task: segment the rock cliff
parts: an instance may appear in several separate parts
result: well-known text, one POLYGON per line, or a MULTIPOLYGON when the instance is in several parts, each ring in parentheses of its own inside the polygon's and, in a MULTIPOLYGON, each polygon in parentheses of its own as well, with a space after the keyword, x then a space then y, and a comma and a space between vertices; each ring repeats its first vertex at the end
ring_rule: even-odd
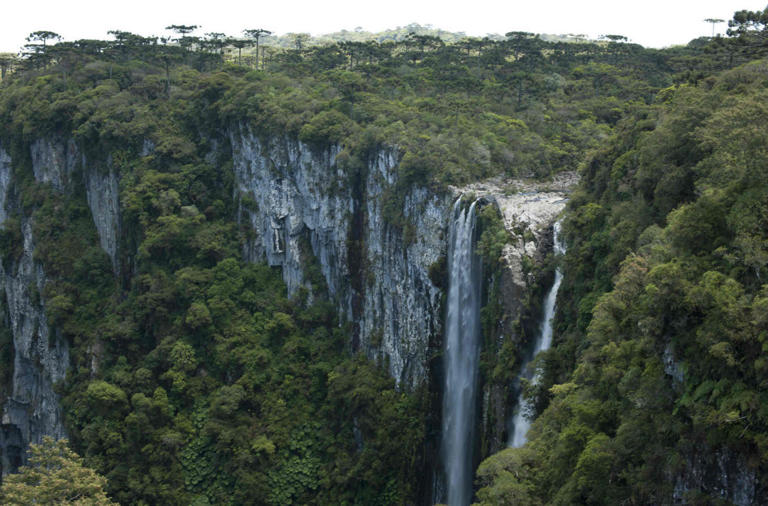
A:
MULTIPOLYGON (((524 180, 494 178, 453 189, 457 193, 470 194, 489 201, 499 209, 505 227, 511 239, 502 249, 503 265, 499 272, 485 281, 490 284, 496 284, 502 310, 497 316, 495 336, 486 336, 486 346, 496 346, 491 352, 498 352, 505 343, 511 343, 516 349, 526 345, 519 334, 521 321, 528 316, 526 304, 536 284, 543 281, 527 270, 525 266, 541 265, 553 247, 552 226, 564 210, 568 194, 578 181, 578 177, 572 173, 566 173, 558 176, 553 182, 541 183, 524 180), (494 338, 491 344, 488 337, 494 338)), ((507 432, 516 401, 514 384, 486 382, 481 387, 481 404, 479 416, 480 457, 483 458, 506 447, 509 436, 507 432)))
MULTIPOLYGON (((504 248, 506 264, 502 277, 508 329, 520 315, 522 295, 531 281, 523 278, 522 257, 542 259, 546 252, 548 227, 564 206, 563 189, 527 188, 523 182, 489 181, 467 187, 437 192, 422 186, 398 186, 398 162, 395 150, 383 148, 370 154, 363 167, 352 171, 340 167, 340 147, 320 149, 286 136, 260 137, 241 124, 229 130, 229 145, 217 149, 231 149, 239 223, 250 231, 243 246, 246 259, 281 267, 284 280, 293 295, 306 288, 310 294, 327 294, 353 329, 350 346, 383 364, 402 388, 411 389, 430 382, 429 359, 439 352, 442 329, 442 288, 434 276, 446 252, 447 229, 453 202, 461 193, 473 193, 497 204, 515 241, 504 248), (402 221, 396 225, 391 222, 394 193, 396 213, 401 213, 402 221)), ((69 363, 67 345, 46 322, 45 307, 38 294, 46 282, 45 272, 34 260, 33 222, 22 215, 23 253, 16 262, 4 262, 1 281, 6 295, 3 310, 14 337, 15 356, 12 393, 3 407, 5 469, 10 469, 21 448, 47 434, 58 436, 65 434, 53 384, 63 378, 69 363)), ((64 138, 43 138, 30 144, 32 168, 36 181, 49 184, 57 191, 74 194, 73 189, 82 185, 102 247, 109 255, 117 274, 120 263, 120 235, 119 174, 108 161, 100 165, 89 162, 74 142, 64 138)), ((10 156, 0 150, 0 217, 4 219, 15 209, 10 156)))
MULTIPOLYGON (((250 231, 243 246, 246 259, 280 266, 289 291, 295 295, 306 288, 310 296, 327 293, 352 328, 351 350, 359 350, 386 366, 401 388, 413 389, 430 381, 430 359, 439 352, 442 330, 442 288, 435 278, 447 249, 447 229, 454 200, 463 193, 481 197, 498 208, 512 240, 503 249, 504 264, 497 279, 503 305, 497 340, 522 345, 516 332, 527 296, 536 281, 524 266, 542 262, 551 247, 551 226, 565 207, 568 191, 578 180, 569 173, 547 184, 495 179, 437 192, 420 185, 399 185, 397 150, 384 148, 371 152, 362 167, 350 171, 342 166, 340 147, 317 148, 287 136, 261 137, 242 124, 228 130, 229 144, 216 147, 231 154, 239 223, 250 231), (393 224, 392 209, 403 219, 393 224)), ((68 343, 48 323, 42 292, 48 278, 35 257, 34 224, 30 214, 21 212, 11 157, 0 145, 0 228, 11 215, 20 232, 20 244, 0 262, 0 320, 10 331, 14 353, 10 383, 0 390, 0 472, 9 473, 23 462, 24 449, 31 442, 39 442, 44 435, 64 437, 63 417, 54 385, 64 379, 69 363, 68 343)), ((29 145, 31 169, 35 180, 74 197, 76 188, 84 192, 101 245, 111 258, 115 273, 119 274, 121 249, 120 175, 108 158, 101 165, 87 159, 73 140, 66 138, 40 138, 29 145)), ((756 477, 736 451, 701 448, 692 449, 683 469, 670 474, 675 501, 685 501, 689 491, 699 491, 745 505, 756 502, 756 477)), ((487 384, 481 394, 480 431, 487 444, 484 455, 504 447, 506 424, 514 398, 511 385, 487 384)), ((669 351, 664 357, 667 373, 680 384, 683 370, 669 351)), ((140 156, 152 153, 153 143, 147 139, 140 156)))
POLYGON ((386 221, 386 193, 397 183, 397 160, 393 151, 384 149, 372 155, 357 181, 336 164, 339 148, 320 150, 288 137, 259 138, 246 127, 238 126, 230 132, 235 178, 242 217, 253 233, 245 245, 246 257, 253 261, 264 259, 271 265, 282 267, 283 277, 291 293, 311 285, 307 277, 304 244, 308 244, 321 270, 331 298, 337 301, 340 313, 353 323, 354 348, 362 349, 368 356, 388 365, 390 373, 399 383, 413 387, 426 380, 430 337, 440 334, 442 317, 440 303, 442 292, 429 277, 430 267, 445 255, 447 226, 453 202, 458 194, 469 193, 492 197, 502 211, 508 228, 517 231, 530 229, 534 235, 515 234, 517 242, 504 248, 508 266, 504 273, 511 291, 507 298, 512 311, 519 313, 519 292, 528 286, 522 278, 522 256, 543 256, 539 249, 547 246, 541 236, 564 207, 564 188, 543 193, 535 189, 506 195, 497 180, 437 194, 421 186, 408 189, 399 210, 415 232, 410 234, 386 221))
POLYGON ((114 268, 117 269, 117 252, 120 234, 119 191, 118 175, 112 166, 109 157, 104 165, 89 162, 72 139, 60 138, 42 138, 33 142, 30 149, 34 176, 38 183, 50 183, 56 191, 71 191, 74 184, 84 183, 87 201, 99 236, 100 244, 110 257, 114 268))
MULTIPOLYGON (((30 443, 39 443, 43 436, 64 437, 65 432, 58 394, 54 390, 54 384, 64 379, 69 363, 69 348, 67 343, 48 322, 42 293, 47 280, 44 270, 34 257, 35 244, 32 218, 22 212, 17 202, 19 195, 14 195, 11 158, 0 145, 0 226, 12 213, 19 216, 22 244, 18 258, 3 258, 0 264, 0 314, 11 331, 14 351, 12 380, 2 407, 2 430, 0 434, 0 463, 3 473, 11 472, 23 462, 24 449, 30 443)), ((110 255, 113 265, 117 270, 117 247, 120 233, 118 179, 114 170, 89 165, 73 140, 60 138, 44 138, 34 141, 30 146, 31 168, 36 182, 51 185, 55 191, 71 193, 76 184, 84 184, 89 205, 102 247, 110 255)))
POLYGON ((370 157, 366 169, 357 174, 350 174, 340 169, 335 161, 340 149, 318 150, 293 138, 279 137, 263 140, 242 126, 232 130, 230 136, 237 189, 242 215, 254 233, 245 246, 246 257, 253 261, 264 259, 271 265, 282 266, 283 277, 291 293, 311 285, 307 275, 306 243, 317 260, 330 296, 353 326, 353 348, 362 350, 370 357, 387 364, 391 375, 400 383, 414 387, 425 380, 429 337, 440 331, 440 291, 429 279, 429 269, 445 252, 445 233, 451 202, 450 194, 439 195, 422 188, 409 189, 404 199, 404 215, 418 233, 410 240, 403 231, 387 222, 384 211, 386 189, 396 182, 397 161, 393 150, 381 150, 370 157))
MULTIPOLYGON (((45 434, 60 438, 65 434, 58 394, 53 390, 53 385, 64 378, 69 364, 68 344, 48 325, 44 302, 40 295, 46 282, 46 277, 41 266, 34 259, 34 240, 31 219, 21 215, 20 222, 22 239, 21 252, 18 258, 4 259, 0 264, 0 290, 3 296, 0 310, 12 334, 14 353, 12 380, 2 407, 2 436, 0 440, 0 459, 3 473, 11 472, 23 462, 23 451, 30 442, 40 442, 45 434)), ((0 201, 3 221, 9 216, 9 204, 15 199, 9 190, 12 182, 11 159, 0 146, 0 201)), ((64 182, 63 166, 49 158, 36 156, 33 147, 33 168, 36 179, 58 185, 64 182)))

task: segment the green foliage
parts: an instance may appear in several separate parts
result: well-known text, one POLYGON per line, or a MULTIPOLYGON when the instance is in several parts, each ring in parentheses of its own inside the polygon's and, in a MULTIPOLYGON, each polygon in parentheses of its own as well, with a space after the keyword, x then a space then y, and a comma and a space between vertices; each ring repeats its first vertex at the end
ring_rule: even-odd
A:
POLYGON ((504 226, 503 220, 497 207, 493 205, 487 205, 482 208, 478 214, 478 224, 481 231, 476 247, 477 254, 482 258, 485 265, 492 269, 496 269, 502 262, 502 251, 504 246, 510 242, 510 234, 504 226))
MULTIPOLYGON (((245 56, 246 64, 260 63, 264 71, 248 71, 239 50, 238 65, 224 65, 222 48, 230 42, 217 34, 208 34, 205 38, 183 35, 175 46, 127 32, 111 32, 115 41, 80 41, 40 47, 45 61, 30 62, 25 71, 15 73, 3 92, 3 128, 6 133, 43 135, 70 131, 91 150, 105 155, 117 150, 140 149, 144 139, 151 138, 156 148, 152 156, 180 161, 193 157, 196 145, 171 125, 189 123, 210 131, 239 122, 248 123, 260 133, 290 133, 318 147, 341 143, 352 153, 364 155, 371 146, 386 144, 402 151, 401 176, 406 182, 461 183, 496 174, 545 176, 563 170, 574 169, 587 151, 598 145, 625 112, 636 103, 648 103, 657 87, 669 85, 670 68, 666 53, 621 43, 567 43, 511 34, 509 38, 464 39, 414 25, 412 31, 381 35, 378 42, 363 42, 359 33, 328 39, 328 45, 279 50, 271 46, 268 58, 245 56)), ((282 44, 265 32, 261 37, 262 44, 282 44)))
MULTIPOLYGON (((568 43, 512 31, 504 38, 441 40, 442 34, 418 29, 386 35, 394 42, 355 40, 311 47, 301 33, 285 39, 298 47, 226 62, 227 39, 220 33, 197 38, 179 26, 176 44, 125 32, 111 32, 115 40, 44 44, 53 36, 38 31, 29 53, 0 87, 0 139, 14 161, 14 213, 0 232, 0 251, 6 266, 20 257, 22 224, 34 227, 35 255, 50 279, 40 292, 51 323, 71 344, 72 367, 61 389, 68 433, 88 464, 108 477, 110 494, 125 504, 412 503, 418 500, 429 401, 425 392, 401 393, 379 368, 344 351, 349 340, 322 294, 324 281, 315 264, 308 276, 317 297, 288 299, 281 278, 267 266, 246 264, 241 257, 241 232, 234 220, 232 159, 221 146, 241 127, 265 138, 276 135, 302 140, 319 152, 338 145, 334 185, 362 195, 365 171, 381 148, 391 149, 398 162, 395 181, 382 181, 383 217, 409 243, 418 236, 403 205, 413 185, 438 189, 495 175, 543 177, 583 165, 583 187, 572 196, 567 230, 573 245, 566 260, 560 346, 548 356, 542 390, 549 407, 533 429, 530 449, 510 451, 481 468, 480 501, 519 503, 648 503, 668 492, 662 463, 703 439, 713 447, 753 445, 752 460, 762 463, 767 449, 763 392, 766 290, 765 219, 765 64, 758 61, 712 79, 711 71, 730 67, 750 53, 730 43, 656 51, 618 42, 568 43), (121 231, 117 274, 99 245, 82 184, 85 167, 77 167, 66 192, 33 181, 30 146, 35 139, 72 138, 90 164, 119 174, 121 231), (685 366, 684 385, 671 388, 658 355, 668 345, 685 366)), ((487 266, 496 267, 507 235, 490 205, 481 214, 483 232, 478 245, 487 266)), ((502 383, 513 369, 518 352, 507 347, 482 362, 485 376, 502 383)), ((762 41, 761 17, 740 16, 735 40, 762 41)), ((491 329, 500 319, 497 282, 484 309, 484 326, 491 329)), ((0 335, 0 354, 7 363, 9 336, 0 335)), ((429 271, 433 280, 444 276, 439 262, 429 271)), ((351 240, 349 250, 360 252, 360 240, 351 240)))
POLYGON ((533 469, 537 464, 535 460, 535 453, 525 447, 520 449, 506 449, 486 459, 479 467, 476 474, 478 483, 481 487, 477 494, 478 500, 476 504, 481 506, 502 505, 508 506, 539 505, 543 503, 536 497, 534 486, 531 480, 533 469))
MULTIPOLYGON (((766 308, 765 218, 768 214, 766 172, 768 157, 763 125, 767 119, 764 60, 719 75, 706 89, 683 86, 662 92, 656 106, 640 108, 618 124, 616 136, 584 164, 581 189, 572 197, 565 228, 569 241, 560 311, 560 344, 547 355, 547 371, 542 380, 550 401, 532 427, 527 447, 494 456, 481 466, 479 498, 515 498, 524 493, 549 504, 580 504, 655 503, 673 496, 671 477, 685 473, 685 466, 715 467, 716 452, 736 452, 762 482, 768 463, 764 433, 768 430, 768 413, 765 409, 765 318, 757 316, 766 308), (524 469, 523 456, 533 463, 524 469)), ((704 487, 690 493, 689 500, 710 504, 720 491, 704 487)))
POLYGON ((108 499, 105 490, 108 480, 84 465, 82 459, 67 447, 67 440, 54 441, 51 437, 45 437, 41 445, 31 444, 29 450, 29 461, 27 465, 20 468, 18 473, 4 477, 2 487, 0 487, 0 497, 4 504, 24 506, 33 504, 58 505, 105 506, 118 504, 108 499))
POLYGON ((299 139, 312 144, 325 145, 338 143, 348 137, 351 133, 354 124, 351 119, 341 112, 334 110, 323 111, 312 117, 310 121, 303 126, 299 132, 299 139))
MULTIPOLYGON (((414 502, 420 491, 411 478, 421 470, 427 404, 421 392, 400 393, 382 370, 361 358, 346 355, 347 337, 325 296, 325 281, 307 243, 302 252, 316 302, 308 306, 303 294, 290 300, 278 273, 264 265, 247 264, 241 259, 240 230, 234 220, 233 181, 230 156, 220 149, 233 122, 249 122, 260 134, 272 131, 294 135, 318 148, 358 137, 360 127, 331 85, 277 74, 268 78, 234 69, 205 73, 189 54, 175 63, 141 47, 144 42, 119 33, 121 43, 134 45, 98 56, 81 51, 65 75, 58 73, 60 62, 49 61, 51 72, 29 70, 14 75, 0 91, 0 138, 14 161, 14 190, 35 238, 35 256, 50 279, 40 292, 51 325, 69 341, 73 367, 60 388, 68 434, 89 465, 108 477, 111 497, 124 504, 303 504, 308 502, 389 504, 414 502), (109 258, 101 249, 86 198, 83 172, 103 166, 119 175, 121 230, 116 276, 109 258), (70 135, 88 161, 88 167, 78 167, 63 191, 35 181, 31 174, 30 143, 49 134, 54 142, 70 135), (259 89, 259 101, 243 98, 259 89), (349 371, 353 384, 338 379, 349 371), (290 82, 301 84, 290 93, 290 82)), ((13 215, 3 226, 0 242, 4 262, 13 262, 21 255, 21 219, 13 215)), ((354 102, 365 81, 357 73, 330 75, 346 103, 354 102)), ((3 363, 13 359, 9 333, 1 333, 0 344, 3 363)), ((359 171, 367 148, 358 148, 346 168, 359 171)), ((359 146, 374 146, 370 131, 359 146)))
POLYGON ((22 225, 19 219, 11 217, 5 220, 0 226, 0 251, 3 261, 7 263, 6 268, 9 268, 11 263, 17 261, 22 256, 24 243, 21 229, 22 225))

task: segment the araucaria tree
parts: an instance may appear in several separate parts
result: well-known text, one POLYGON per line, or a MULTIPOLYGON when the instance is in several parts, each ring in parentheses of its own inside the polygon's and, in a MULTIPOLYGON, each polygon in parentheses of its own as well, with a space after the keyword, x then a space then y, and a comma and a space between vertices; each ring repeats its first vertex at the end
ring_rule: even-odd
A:
POLYGON ((259 28, 260 29, 247 29, 242 32, 249 38, 255 41, 256 53, 256 65, 258 69, 259 53, 259 44, 261 36, 267 36, 272 34, 272 32, 268 30, 259 28))

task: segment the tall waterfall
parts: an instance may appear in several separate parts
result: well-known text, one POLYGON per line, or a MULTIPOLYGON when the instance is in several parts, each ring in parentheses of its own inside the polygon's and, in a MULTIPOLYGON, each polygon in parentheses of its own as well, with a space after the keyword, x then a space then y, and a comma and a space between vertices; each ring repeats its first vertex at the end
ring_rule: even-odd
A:
POLYGON ((476 202, 464 210, 461 197, 454 205, 450 233, 448 264, 450 278, 449 283, 445 332, 445 387, 443 401, 442 451, 446 476, 448 506, 468 506, 471 500, 472 490, 474 433, 480 326, 481 271, 479 259, 474 251, 475 215, 476 202))
MULTIPOLYGON (((530 380, 535 384, 539 377, 528 370, 530 363, 539 352, 549 349, 552 341, 552 321, 554 314, 557 294, 562 280, 562 270, 557 266, 553 284, 548 293, 546 298, 538 335, 533 351, 523 363, 521 369, 521 376, 530 380)), ((521 390, 517 403, 518 409, 513 421, 513 437, 509 443, 510 447, 518 448, 524 445, 527 440, 526 436, 531 424, 530 419, 532 408, 523 395, 521 390)), ((558 255, 565 253, 565 246, 561 241, 560 235, 561 221, 554 223, 554 252, 558 255)))

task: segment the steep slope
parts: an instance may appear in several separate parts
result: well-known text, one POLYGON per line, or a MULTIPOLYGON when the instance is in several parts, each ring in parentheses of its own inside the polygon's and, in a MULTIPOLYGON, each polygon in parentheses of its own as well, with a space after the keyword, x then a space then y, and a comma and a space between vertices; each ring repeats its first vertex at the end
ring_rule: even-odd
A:
MULTIPOLYGON (((2 437, 0 441, 0 453, 3 473, 12 472, 22 462, 26 446, 31 442, 40 443, 44 434, 60 438, 65 435, 59 397, 54 391, 53 384, 64 379, 69 363, 69 347, 56 330, 49 327, 44 300, 41 296, 48 280, 41 265, 34 258, 35 242, 31 220, 28 216, 22 216, 10 224, 0 222, 5 234, 5 246, 12 251, 5 250, 0 267, 0 281, 2 318, 9 328, 12 336, 13 364, 2 364, 12 370, 11 383, 3 400, 2 413, 2 437), (7 230, 16 226, 18 230, 7 230)), ((18 200, 12 189, 12 160, 0 144, 0 216, 4 221, 14 211, 12 203, 18 200)), ((34 162, 35 177, 44 180, 53 176, 38 159, 34 162)))
POLYGON ((581 190, 574 194, 565 226, 569 242, 555 350, 545 354, 545 384, 536 392, 535 401, 546 408, 534 424, 527 447, 505 451, 486 461, 478 473, 486 486, 478 495, 487 504, 502 496, 531 504, 614 504, 618 502, 752 505, 764 503, 767 463, 765 450, 766 418, 765 369, 766 239, 768 208, 768 138, 762 126, 768 119, 765 80, 767 64, 761 60, 727 72, 703 87, 682 86, 664 91, 652 109, 642 109, 624 123, 619 135, 586 165, 581 190))
POLYGON ((235 177, 242 216, 253 232, 245 247, 245 257, 253 262, 265 258, 269 264, 282 266, 283 277, 292 295, 302 287, 312 288, 307 271, 309 253, 316 258, 329 296, 337 301, 339 309, 353 324, 351 349, 362 350, 370 357, 387 364, 393 379, 413 389, 426 381, 429 342, 440 332, 440 291, 429 278, 429 267, 445 254, 445 235, 451 198, 416 186, 404 196, 401 211, 411 227, 420 232, 409 240, 403 230, 389 224, 384 213, 385 193, 395 186, 397 177, 397 154, 391 150, 375 151, 356 175, 337 165, 338 147, 320 150, 286 137, 260 139, 242 125, 231 134, 235 177))
POLYGON ((584 45, 578 58, 567 48, 525 35, 475 51, 381 47, 382 54, 362 65, 340 47, 285 52, 265 71, 225 63, 219 55, 118 32, 116 41, 63 44, 54 50, 45 49, 0 89, 0 138, 7 152, 2 153, 4 288, 12 287, 0 342, 2 360, 19 362, 2 373, 7 429, 2 435, 4 473, 15 468, 27 443, 43 434, 68 435, 88 464, 108 477, 111 496, 122 502, 157 504, 224 503, 347 503, 386 504, 427 502, 441 484, 414 477, 434 476, 440 418, 447 229, 453 201, 462 193, 481 197, 477 249, 483 260, 482 329, 478 401, 471 414, 478 427, 474 461, 504 446, 521 352, 530 343, 539 301, 550 276, 551 223, 565 206, 563 189, 528 188, 509 177, 545 176, 574 166, 589 146, 597 146, 623 113, 618 100, 644 100, 652 87, 641 80, 664 81, 664 71, 652 67, 657 55, 638 46, 584 45), (635 61, 639 67, 599 67, 597 61, 635 61), (499 176, 487 186, 455 186, 491 176, 499 176), (13 399, 28 403, 23 415, 14 411, 13 399), (599 80, 596 71, 611 73, 611 80, 599 80))

